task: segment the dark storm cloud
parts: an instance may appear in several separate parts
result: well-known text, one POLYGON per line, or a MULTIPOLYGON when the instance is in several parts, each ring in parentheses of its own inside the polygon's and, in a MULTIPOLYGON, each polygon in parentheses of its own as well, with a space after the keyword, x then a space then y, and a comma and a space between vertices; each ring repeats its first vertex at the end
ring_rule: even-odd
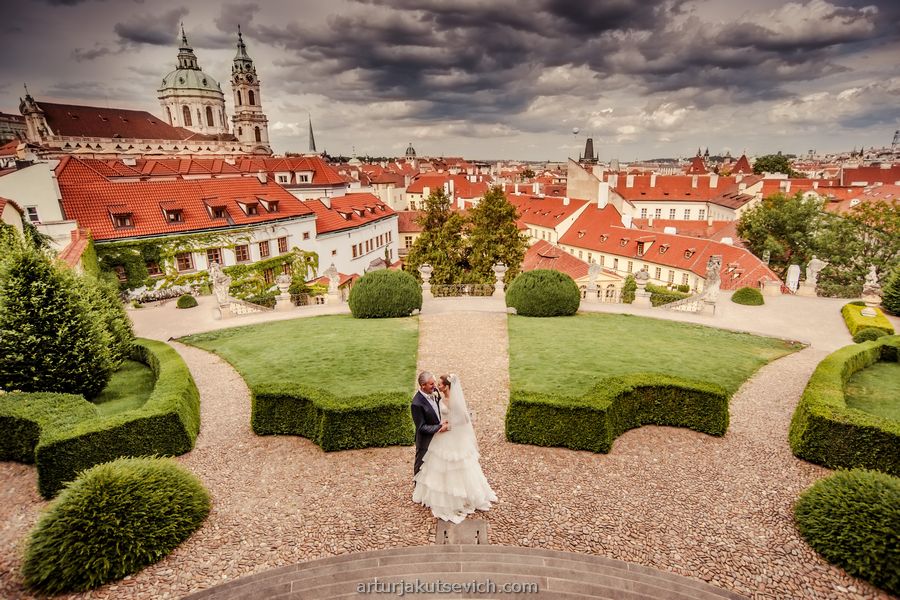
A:
POLYGON ((92 1, 90 0, 38 0, 52 6, 74 6, 82 3, 92 1))
POLYGON ((177 38, 180 23, 189 11, 185 8, 175 8, 158 15, 140 14, 125 22, 119 22, 114 27, 114 31, 118 35, 120 44, 144 44, 164 46, 171 46, 177 38))

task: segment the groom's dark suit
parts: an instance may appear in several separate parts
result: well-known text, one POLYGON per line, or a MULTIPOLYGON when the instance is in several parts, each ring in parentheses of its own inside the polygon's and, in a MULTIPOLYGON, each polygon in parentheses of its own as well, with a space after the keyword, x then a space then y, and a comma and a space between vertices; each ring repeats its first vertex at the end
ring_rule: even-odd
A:
POLYGON ((412 399, 411 410, 416 432, 415 439, 416 451, 414 467, 414 475, 418 473, 422 465, 425 454, 435 433, 441 428, 441 421, 440 414, 434 411, 425 395, 419 389, 412 399))

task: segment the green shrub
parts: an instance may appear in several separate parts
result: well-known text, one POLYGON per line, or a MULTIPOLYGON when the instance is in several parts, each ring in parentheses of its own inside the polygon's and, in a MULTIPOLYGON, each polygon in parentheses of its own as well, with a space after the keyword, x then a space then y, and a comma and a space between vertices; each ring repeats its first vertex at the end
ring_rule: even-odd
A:
POLYGON ((194 296, 189 294, 186 294, 179 297, 176 304, 177 308, 181 309, 185 309, 192 308, 198 306, 198 302, 194 296))
POLYGON ((864 327, 857 332, 852 338, 855 343, 860 343, 866 341, 873 341, 888 334, 884 330, 872 327, 864 327))
POLYGON ((422 308, 422 293, 421 289, 413 276, 403 271, 378 270, 367 273, 353 285, 349 299, 349 306, 354 318, 388 318, 409 316, 414 310, 422 308))
POLYGON ((637 285, 633 275, 629 274, 626 278, 622 290, 622 302, 630 304, 634 302, 637 285))
POLYGON ((327 452, 346 449, 414 444, 415 435, 407 394, 383 393, 360 397, 336 397, 322 390, 293 384, 268 384, 252 388, 252 409, 251 424, 254 432, 260 435, 281 434, 298 435, 308 438, 327 452))
POLYGON ((651 306, 655 307, 671 303, 689 297, 690 293, 682 293, 668 288, 664 286, 659 286, 647 283, 644 290, 650 293, 650 298, 651 306))
POLYGON ((900 479, 879 472, 860 470, 838 472, 817 482, 799 496, 794 508, 795 523, 802 536, 826 560, 841 567, 850 574, 861 578, 894 594, 900 594, 900 537, 900 479))
POLYGON ((690 286, 687 284, 681 284, 676 287, 676 291, 683 293, 690 293, 690 286))
POLYGON ((764 305, 764 300, 763 295, 759 289, 751 287, 741 287, 732 294, 731 301, 738 304, 753 306, 764 305))
POLYGON ((269 308, 274 308, 277 303, 277 294, 270 292, 266 292, 266 293, 249 296, 244 299, 245 301, 269 308))
POLYGON ((646 424, 679 426, 718 436, 725 435, 729 420, 728 403, 730 395, 722 388, 714 384, 654 373, 637 373, 600 380, 586 395, 577 398, 516 390, 512 392, 506 418, 506 436, 509 441, 544 446, 557 446, 603 453, 609 452, 615 439, 627 430, 646 424))
POLYGON ((110 348, 113 342, 106 323, 97 318, 80 282, 73 272, 53 264, 45 254, 23 244, 11 250, 0 262, 0 388, 9 391, 75 393, 91 398, 99 394, 109 381, 113 370, 110 348))
POLYGON ((878 470, 896 476, 900 475, 900 422, 847 407, 844 394, 844 385, 853 374, 879 361, 897 361, 900 336, 885 336, 873 341, 847 346, 831 354, 820 363, 809 380, 792 418, 789 434, 789 440, 793 453, 798 457, 831 468, 861 468, 878 470))
POLYGON ((895 315, 900 316, 900 264, 894 268, 893 272, 887 279, 883 288, 882 307, 887 311, 895 315))
POLYGON ((176 351, 163 342, 138 339, 134 345, 132 358, 150 366, 157 378, 153 391, 142 408, 101 417, 94 405, 77 396, 69 396, 61 403, 59 395, 39 394, 7 394, 0 397, 0 424, 8 425, 14 433, 0 447, 9 459, 35 463, 37 467, 39 492, 46 498, 52 497, 79 472, 94 465, 125 456, 148 455, 180 455, 190 450, 199 431, 199 394, 189 370, 176 351))
POLYGON ((199 528, 210 511, 209 495, 197 478, 172 460, 156 458, 123 458, 115 461, 97 465, 85 471, 63 491, 39 521, 29 538, 23 566, 23 574, 27 585, 46 593, 88 590, 137 572, 167 555, 199 528))
POLYGON ((117 370, 131 354, 135 337, 133 332, 132 325, 118 294, 118 288, 116 284, 91 277, 82 277, 81 281, 83 294, 91 306, 94 314, 94 318, 101 321, 110 335, 111 342, 109 348, 113 371, 117 370))
POLYGON ((568 316, 575 314, 579 308, 581 297, 580 291, 574 281, 569 275, 553 270, 539 269, 519 274, 512 282, 506 291, 506 306, 515 308, 518 315, 537 317, 568 316))
POLYGON ((876 316, 872 317, 863 316, 861 312, 865 307, 850 303, 842 306, 841 313, 852 336, 857 334, 862 328, 875 328, 883 330, 887 335, 893 335, 894 331, 892 325, 883 314, 880 309, 875 308, 876 316))

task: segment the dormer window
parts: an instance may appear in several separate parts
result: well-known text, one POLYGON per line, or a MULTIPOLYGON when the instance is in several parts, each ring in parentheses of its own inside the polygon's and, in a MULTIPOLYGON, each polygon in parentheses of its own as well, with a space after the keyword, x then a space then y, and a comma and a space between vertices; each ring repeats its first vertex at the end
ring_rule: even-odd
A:
POLYGON ((312 178, 312 173, 308 172, 296 172, 295 175, 296 179, 296 183, 310 183, 312 178))
POLYGON ((586 233, 586 231, 584 230, 579 230, 578 233, 578 238, 580 239, 584 237, 586 233))
POLYGON ((365 209, 357 207, 352 207, 352 210, 360 217, 364 217, 365 215, 365 209))
POLYGON ((600 240, 600 242, 604 242, 608 239, 608 235, 604 234, 601 234, 599 238, 600 240))
POLYGON ((238 204, 246 216, 255 216, 259 214, 259 206, 257 201, 249 201, 237 200, 238 204))
POLYGON ((279 200, 271 200, 260 197, 258 199, 268 213, 278 213, 279 200))
POLYGON ((625 237, 620 240, 620 246, 624 247, 625 246, 629 243, 630 239, 631 238, 625 237))
POLYGON ((659 252, 660 254, 664 254, 668 249, 669 248, 669 244, 661 244, 659 248, 659 252))
POLYGON ((222 219, 227 218, 227 208, 220 206, 218 207, 211 207, 212 217, 216 219, 222 219))
POLYGON ((286 173, 279 173, 277 174, 276 175, 276 179, 277 183, 282 184, 286 184, 290 183, 290 175, 286 173))
POLYGON ((692 247, 685 250, 684 257, 688 259, 692 257, 695 253, 696 249, 692 247))
POLYGON ((644 242, 637 242, 637 256, 642 256, 644 253, 644 246, 645 246, 644 242))
POLYGON ((123 228, 130 228, 134 227, 133 215, 132 211, 123 205, 109 206, 109 212, 113 222, 114 227, 118 229, 123 228))
POLYGON ((352 217, 352 212, 348 212, 337 210, 338 214, 346 220, 350 220, 352 217))
POLYGON ((160 208, 162 209, 164 217, 167 223, 171 224, 182 223, 184 222, 184 218, 182 206, 178 202, 168 201, 160 202, 160 208))

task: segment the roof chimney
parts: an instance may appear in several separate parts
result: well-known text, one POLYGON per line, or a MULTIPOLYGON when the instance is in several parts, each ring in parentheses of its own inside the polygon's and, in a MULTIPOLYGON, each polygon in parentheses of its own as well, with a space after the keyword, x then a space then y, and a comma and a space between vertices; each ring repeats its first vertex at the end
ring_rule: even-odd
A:
POLYGON ((634 187, 634 175, 632 174, 628 174, 630 175, 626 175, 626 188, 630 188, 634 187))
POLYGON ((618 173, 610 173, 608 180, 609 187, 614 189, 618 187, 618 173))
POLYGON ((563 197, 563 206, 567 206, 570 204, 570 200, 569 197, 563 197))
POLYGON ((709 187, 712 188, 717 188, 718 180, 718 174, 712 173, 714 174, 710 174, 709 181, 709 187))
POLYGON ((677 230, 676 227, 672 226, 668 226, 664 227, 664 233, 667 234, 677 234, 677 230))
POLYGON ((697 175, 693 175, 692 178, 692 188, 697 188, 698 186, 698 182, 699 176, 697 175))
POLYGON ((652 227, 653 226, 653 222, 654 218, 651 214, 648 219, 648 227, 652 227))
POLYGON ((534 182, 532 185, 532 193, 534 194, 538 194, 539 192, 539 184, 538 182, 534 182))
POLYGON ((710 212, 707 217, 707 225, 711 227, 713 224, 713 216, 711 212, 710 212))
POLYGON ((723 237, 721 240, 722 243, 729 245, 733 245, 734 243, 733 238, 731 237, 723 237))
POLYGON ((632 225, 632 216, 629 214, 623 214, 621 218, 622 220, 623 226, 630 229, 632 225))
POLYGON ((331 209, 331 201, 330 197, 326 196, 318 198, 320 201, 326 208, 331 209))
POLYGON ((650 176, 650 182, 649 184, 651 188, 655 187, 657 176, 657 175, 654 171, 650 176))
POLYGON ((606 207, 609 202, 610 183, 602 181, 598 183, 598 208, 602 209, 606 207))
POLYGON ((258 180, 261 184, 266 184, 267 182, 267 175, 264 171, 260 170, 259 170, 256 176, 258 180))
POLYGON ((519 194, 519 185, 520 184, 516 183, 514 185, 514 194, 517 195, 519 194))

